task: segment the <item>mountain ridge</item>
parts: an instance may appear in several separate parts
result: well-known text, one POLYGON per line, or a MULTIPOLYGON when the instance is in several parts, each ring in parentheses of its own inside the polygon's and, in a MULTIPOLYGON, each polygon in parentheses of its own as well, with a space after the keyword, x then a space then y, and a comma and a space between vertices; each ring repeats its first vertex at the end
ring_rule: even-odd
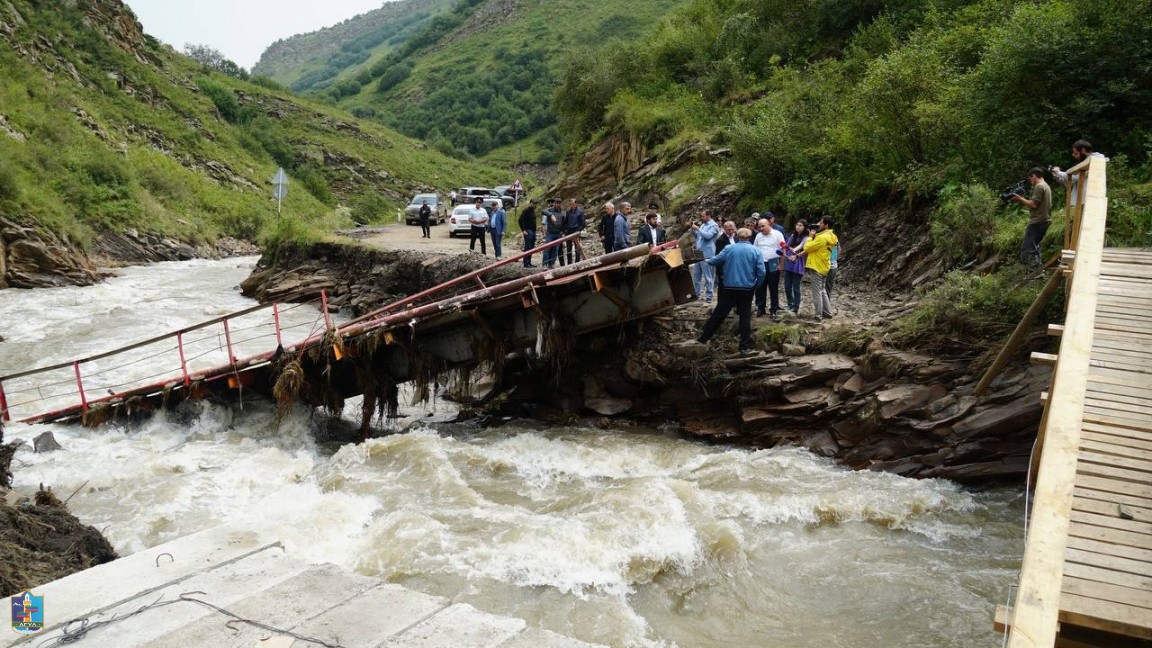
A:
MULTIPOLYGON (((390 129, 289 93, 268 82, 259 86, 201 65, 147 35, 131 10, 118 0, 86 0, 50 7, 28 0, 0 2, 0 155, 0 211, 7 223, 0 264, 4 277, 48 277, 51 270, 26 267, 31 256, 13 256, 26 247, 12 243, 17 237, 40 250, 43 239, 63 257, 72 254, 81 259, 98 236, 131 230, 196 246, 225 236, 251 241, 335 229, 391 217, 415 192, 478 183, 493 183, 506 176, 501 170, 447 157, 390 129), (283 216, 279 218, 267 184, 277 167, 286 168, 292 181, 283 216)), ((10 283, 0 276, 0 288, 10 283)))

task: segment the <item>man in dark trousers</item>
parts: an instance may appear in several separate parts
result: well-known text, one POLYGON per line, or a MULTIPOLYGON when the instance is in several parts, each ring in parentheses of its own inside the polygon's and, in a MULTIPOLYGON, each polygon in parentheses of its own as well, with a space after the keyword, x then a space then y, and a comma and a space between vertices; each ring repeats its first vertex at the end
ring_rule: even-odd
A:
MULTIPOLYGON (((535 246, 537 234, 536 230, 537 224, 536 206, 539 202, 535 199, 532 199, 519 217, 518 224, 521 231, 521 236, 523 243, 522 251, 532 250, 535 246)), ((531 262, 531 255, 528 255, 523 258, 523 266, 528 268, 535 267, 531 262)))
MULTIPOLYGON (((546 243, 550 243, 564 237, 565 222, 564 224, 565 215, 559 198, 550 198, 548 207, 542 211, 543 223, 542 223, 546 238, 546 243)), ((553 268, 559 259, 561 267, 565 264, 560 243, 544 251, 543 256, 543 262, 546 267, 553 268)))
POLYGON ((473 209, 469 215, 470 231, 470 251, 475 251, 475 246, 478 239, 481 246, 481 253, 486 255, 486 248, 487 228, 489 220, 489 215, 483 204, 483 198, 477 197, 474 201, 473 209))
POLYGON ((740 351, 743 355, 753 353, 753 344, 751 336, 751 325, 752 303, 755 287, 764 279, 765 271, 762 255, 751 243, 752 233, 747 227, 737 230, 737 243, 727 246, 719 253, 703 262, 723 270, 721 288, 718 292, 717 305, 705 325, 697 341, 705 344, 716 332, 734 306, 739 316, 740 351))
POLYGON ((611 202, 607 202, 602 208, 601 218, 598 224, 598 234, 604 249, 604 253, 609 253, 613 251, 615 238, 614 227, 616 216, 615 205, 611 202))
MULTIPOLYGON (((584 231, 586 225, 584 212, 580 207, 578 198, 570 198, 568 208, 565 213, 565 236, 584 231)), ((567 264, 572 264, 582 259, 582 251, 576 247, 576 242, 573 238, 565 242, 567 264)))
POLYGON ((431 208, 428 204, 426 199, 422 200, 422 204, 418 212, 420 225, 422 229, 422 238, 431 238, 430 233, 430 221, 432 214, 431 208))
POLYGON ((645 215, 646 223, 640 227, 637 240, 639 244, 647 243, 653 246, 657 246, 666 242, 666 237, 665 230, 659 227, 657 220, 658 215, 654 211, 650 211, 645 215))
MULTIPOLYGON (((716 253, 718 254, 727 246, 736 242, 737 238, 736 234, 737 230, 734 221, 728 220, 722 224, 722 230, 720 235, 716 237, 715 243, 716 253)), ((715 284, 718 290, 723 290, 722 275, 722 268, 715 269, 715 284)))

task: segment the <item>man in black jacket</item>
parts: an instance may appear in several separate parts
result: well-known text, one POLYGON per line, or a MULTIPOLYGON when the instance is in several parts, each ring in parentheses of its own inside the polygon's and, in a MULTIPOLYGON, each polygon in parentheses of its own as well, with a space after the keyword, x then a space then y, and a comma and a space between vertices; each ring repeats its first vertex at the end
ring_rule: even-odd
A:
MULTIPOLYGON (((518 222, 523 243, 522 251, 529 251, 535 247, 537 234, 536 209, 538 202, 536 199, 532 199, 519 217, 518 222)), ((535 267, 531 262, 531 255, 523 257, 523 265, 528 268, 535 267)))
MULTIPOLYGON (((578 198, 571 198, 565 216, 565 235, 569 235, 575 233, 584 231, 586 225, 584 212, 580 207, 578 198)), ((566 258, 567 264, 571 264, 582 259, 583 255, 581 250, 576 247, 576 241, 572 239, 565 242, 566 250, 566 258)), ((561 262, 563 266, 564 259, 562 257, 561 262)))
POLYGON ((657 221, 657 214, 653 212, 646 213, 646 224, 640 227, 637 240, 639 244, 649 243, 653 246, 657 246, 666 242, 666 237, 665 230, 659 227, 657 221))
POLYGON ((616 211, 613 202, 607 202, 602 208, 602 212, 598 228, 598 234, 604 248, 604 253, 609 253, 613 251, 615 241, 614 226, 615 228, 616 211))

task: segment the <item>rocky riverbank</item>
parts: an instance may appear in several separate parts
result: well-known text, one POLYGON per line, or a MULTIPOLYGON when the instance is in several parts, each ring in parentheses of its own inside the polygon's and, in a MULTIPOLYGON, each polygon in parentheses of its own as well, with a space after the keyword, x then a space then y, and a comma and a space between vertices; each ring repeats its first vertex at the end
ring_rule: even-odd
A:
POLYGON ((30 588, 115 559, 117 555, 111 545, 95 528, 83 524, 67 510, 66 503, 42 485, 36 493, 30 496, 11 491, 11 465, 16 449, 24 443, 18 439, 4 444, 3 431, 0 427, 0 595, 13 595, 30 588))
POLYGON ((35 288, 74 285, 90 285, 101 280, 104 275, 100 269, 135 264, 203 258, 219 258, 259 254, 259 249, 254 244, 236 239, 222 238, 212 243, 190 244, 161 235, 129 229, 119 232, 108 231, 96 237, 87 250, 47 229, 6 218, 0 218, 0 288, 35 288))
MULTIPOLYGON (((608 427, 676 423, 689 437, 753 448, 795 443, 853 468, 882 470, 913 477, 937 477, 969 482, 1022 478, 1041 413, 1039 393, 1048 384, 1049 370, 1021 365, 1004 373, 984 398, 971 394, 980 373, 970 362, 887 348, 882 341, 885 323, 914 306, 913 301, 857 292, 849 286, 838 300, 838 319, 832 324, 794 319, 776 323, 757 318, 759 355, 746 357, 735 354, 735 333, 722 331, 711 347, 692 343, 708 314, 702 303, 687 304, 670 313, 615 330, 579 337, 561 366, 512 358, 503 368, 503 382, 487 395, 489 422, 510 416, 561 422, 579 418, 608 427)), ((374 250, 359 246, 324 244, 316 246, 284 248, 265 260, 243 286, 246 294, 263 300, 312 299, 321 288, 329 292, 330 306, 360 313, 482 266, 487 258, 465 254, 448 255, 374 250)), ((523 269, 504 267, 496 280, 517 276, 523 269)), ((726 326, 735 327, 734 315, 726 326)))

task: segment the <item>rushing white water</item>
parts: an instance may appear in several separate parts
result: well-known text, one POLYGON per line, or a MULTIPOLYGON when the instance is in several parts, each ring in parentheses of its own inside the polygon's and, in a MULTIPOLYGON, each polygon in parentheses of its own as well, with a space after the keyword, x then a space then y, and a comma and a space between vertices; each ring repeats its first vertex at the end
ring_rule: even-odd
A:
MULTIPOLYGON (((749 647, 932 647, 993 645, 992 612, 1014 579, 1021 547, 1022 492, 1015 488, 973 493, 948 482, 910 480, 879 473, 847 471, 795 448, 749 451, 706 446, 649 432, 556 428, 514 422, 496 429, 423 429, 338 448, 317 444, 311 432, 321 419, 299 411, 277 425, 271 405, 248 402, 241 410, 199 403, 130 427, 8 426, 8 439, 52 430, 65 450, 38 456, 25 448, 16 457, 17 489, 49 483, 62 498, 79 489, 68 505, 81 519, 102 529, 123 555, 226 521, 271 528, 294 554, 319 562, 330 562, 492 611, 518 615, 541 627, 612 646, 749 647)), ((128 269, 99 287, 0 292, 0 375, 95 353, 252 305, 232 288, 252 266, 250 260, 198 261, 128 269)))

